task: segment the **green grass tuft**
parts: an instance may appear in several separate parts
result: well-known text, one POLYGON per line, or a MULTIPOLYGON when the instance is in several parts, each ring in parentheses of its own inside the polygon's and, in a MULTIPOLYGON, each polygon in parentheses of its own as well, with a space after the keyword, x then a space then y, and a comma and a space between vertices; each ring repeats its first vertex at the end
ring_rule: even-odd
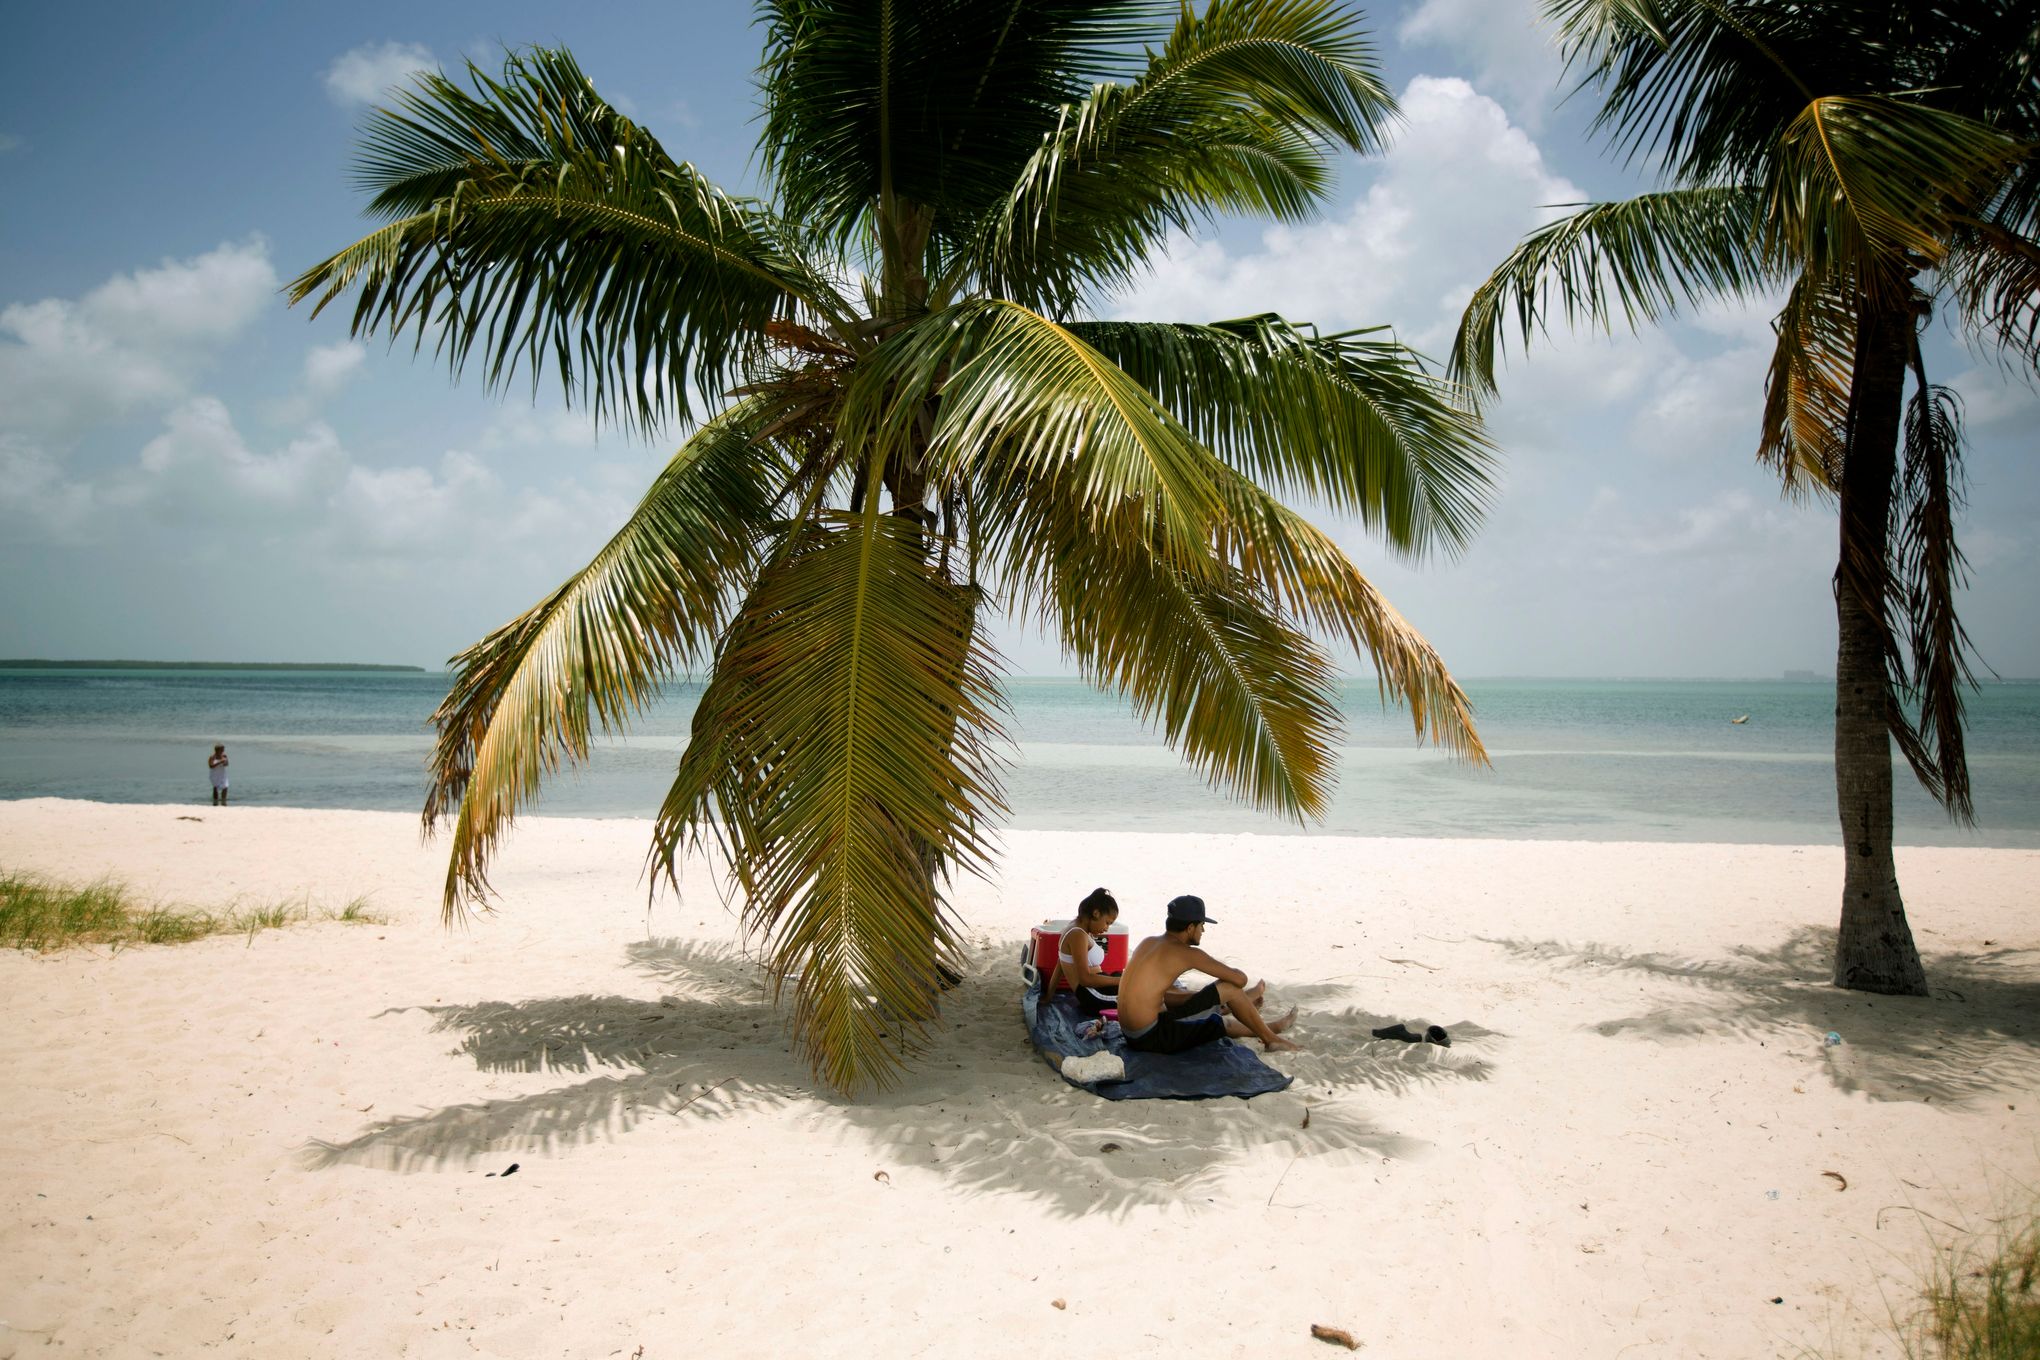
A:
POLYGON ((1928 1360, 2033 1360, 2040 1355, 2040 1265, 2040 1208, 2001 1226, 1989 1259, 1979 1261, 1970 1250, 1948 1252, 1924 1290, 1926 1306, 1907 1342, 1907 1355, 1928 1360))
POLYGON ((335 919, 344 922, 352 922, 375 924, 387 924, 387 919, 371 912, 368 908, 368 899, 363 896, 352 899, 340 912, 335 919))
POLYGON ((246 934, 319 919, 382 925, 384 919, 368 911, 366 897, 357 897, 338 913, 316 909, 308 898, 250 909, 231 907, 217 911, 142 902, 120 881, 107 877, 85 885, 63 883, 34 875, 0 872, 0 947, 44 951, 84 945, 176 944, 220 934, 246 934))

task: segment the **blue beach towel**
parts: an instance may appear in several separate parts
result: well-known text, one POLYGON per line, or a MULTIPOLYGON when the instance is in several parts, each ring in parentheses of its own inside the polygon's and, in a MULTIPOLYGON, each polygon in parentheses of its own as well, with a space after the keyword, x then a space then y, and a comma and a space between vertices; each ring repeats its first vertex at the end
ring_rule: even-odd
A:
POLYGON ((1088 1085, 1071 1080, 1071 1084, 1108 1099, 1202 1099, 1224 1096, 1251 1097, 1287 1088, 1293 1079, 1266 1065, 1252 1050, 1227 1038, 1173 1056, 1127 1050, 1118 1023, 1108 1022, 1101 1037, 1089 1040, 1078 1035, 1079 1026, 1088 1023, 1070 994, 1062 993, 1043 1005, 1037 988, 1029 987, 1022 997, 1022 1007, 1032 1040, 1039 1050, 1069 1058, 1108 1050, 1119 1056, 1125 1064, 1126 1079, 1088 1085))

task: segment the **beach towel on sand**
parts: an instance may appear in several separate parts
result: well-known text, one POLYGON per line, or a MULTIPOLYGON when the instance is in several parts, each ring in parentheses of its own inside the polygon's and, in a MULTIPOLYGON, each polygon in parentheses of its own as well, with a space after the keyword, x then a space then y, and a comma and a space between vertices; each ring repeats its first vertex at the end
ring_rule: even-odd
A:
POLYGON ((1118 1025, 1109 1021, 1099 1039, 1081 1038, 1078 1027, 1089 1022, 1066 992, 1043 1005, 1037 988, 1029 988, 1022 998, 1023 1011, 1034 1044, 1044 1053, 1069 1059, 1108 1050, 1124 1061, 1125 1080, 1084 1084, 1065 1072, 1065 1079, 1106 1099, 1200 1099, 1223 1096, 1250 1097, 1284 1089, 1293 1080, 1262 1062, 1250 1048, 1226 1038, 1177 1055, 1163 1055, 1127 1050, 1118 1025))

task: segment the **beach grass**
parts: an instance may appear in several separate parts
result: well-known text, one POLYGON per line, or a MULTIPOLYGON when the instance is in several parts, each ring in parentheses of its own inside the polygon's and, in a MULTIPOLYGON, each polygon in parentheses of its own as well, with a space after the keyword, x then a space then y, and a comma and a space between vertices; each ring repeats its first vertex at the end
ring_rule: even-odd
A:
POLYGON ((2040 1355, 2040 1205, 2021 1216, 2004 1220, 1985 1255, 1960 1247, 1942 1254, 1923 1291, 1925 1306, 1905 1342, 1908 1360, 2033 1360, 2040 1355))
POLYGON ((36 875, 0 871, 0 947, 43 952, 88 945, 119 947, 138 944, 176 944, 218 935, 254 933, 314 921, 382 924, 383 919, 370 912, 366 898, 355 898, 336 911, 316 907, 309 897, 248 908, 231 904, 217 910, 144 901, 121 881, 108 876, 86 884, 68 883, 36 875))
MULTIPOLYGON (((1933 1263, 1919 1270, 1917 1287, 1907 1307, 1890 1311, 1885 1334, 1907 1360, 2040 1360, 2040 1202, 2022 1211, 1996 1217, 1994 1232, 1964 1232, 1933 1250, 1933 1263)), ((1831 1348, 1800 1348, 1798 1360, 1838 1360, 1863 1354, 1859 1348, 1845 1345, 1831 1348)))

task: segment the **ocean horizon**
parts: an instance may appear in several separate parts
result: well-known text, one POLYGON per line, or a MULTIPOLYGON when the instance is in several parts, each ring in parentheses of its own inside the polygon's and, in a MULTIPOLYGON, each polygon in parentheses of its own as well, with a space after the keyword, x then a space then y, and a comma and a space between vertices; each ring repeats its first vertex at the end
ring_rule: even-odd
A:
MULTIPOLYGON (((1213 790, 1119 699, 1068 676, 1009 678, 1005 825, 1022 829, 1812 844, 1836 841, 1832 764, 1833 680, 1488 677, 1463 680, 1493 766, 1473 767, 1415 739, 1406 712, 1381 706, 1371 676, 1345 682, 1336 790, 1326 818, 1307 827, 1256 811, 1213 790)), ((418 812, 432 740, 428 717, 448 688, 447 672, 274 668, 0 669, 0 799, 59 797, 118 803, 208 803, 205 757, 215 741, 228 745, 236 804, 418 812)), ((1902 844, 2040 848, 2040 680, 1992 680, 1968 696, 1968 745, 1978 818, 1974 828, 1952 824, 1895 759, 1896 840, 1902 844)), ((601 742, 587 766, 554 777, 530 816, 651 817, 687 738, 700 681, 680 680, 622 737, 601 742)))

